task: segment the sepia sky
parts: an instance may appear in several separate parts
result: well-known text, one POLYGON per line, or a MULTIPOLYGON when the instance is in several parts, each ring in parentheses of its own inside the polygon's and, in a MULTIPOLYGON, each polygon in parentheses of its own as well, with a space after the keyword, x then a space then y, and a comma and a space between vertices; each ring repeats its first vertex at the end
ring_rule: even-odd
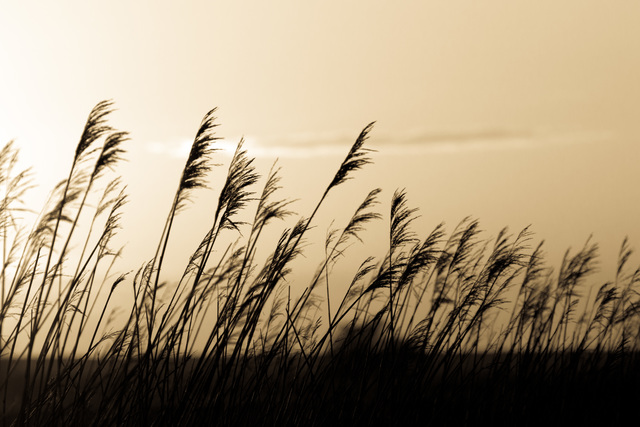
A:
MULTIPOLYGON (((218 134, 230 150, 242 135, 264 173, 277 157, 284 173, 282 196, 300 200, 292 206, 300 215, 308 215, 361 129, 372 121, 377 121, 368 143, 376 151, 373 163, 329 198, 322 218, 346 218, 373 187, 383 187, 380 209, 386 212, 394 189, 406 187, 410 205, 421 208, 416 230, 423 235, 445 220, 449 231, 466 215, 477 217, 489 237, 505 226, 516 232, 530 223, 537 238, 548 241, 549 254, 557 259, 567 247, 580 248, 590 234, 601 245, 603 269, 612 270, 622 238, 628 234, 634 247, 640 246, 640 25, 640 2, 630 1, 605 2, 580 0, 520 2, 510 0, 460 1, 248 1, 123 1, 98 2, 62 1, 3 2, 0 8, 0 144, 15 138, 25 164, 34 166, 43 193, 66 174, 88 112, 100 100, 113 99, 118 110, 110 118, 114 127, 131 132, 126 165, 121 168, 132 196, 123 232, 134 265, 152 256, 191 141, 205 112, 218 106, 218 134)), ((214 179, 211 191, 200 194, 173 242, 187 256, 208 226, 208 207, 219 190, 214 179)), ((329 223, 320 222, 317 245, 321 245, 329 223)), ((228 164, 228 154, 221 153, 218 162, 228 164)))

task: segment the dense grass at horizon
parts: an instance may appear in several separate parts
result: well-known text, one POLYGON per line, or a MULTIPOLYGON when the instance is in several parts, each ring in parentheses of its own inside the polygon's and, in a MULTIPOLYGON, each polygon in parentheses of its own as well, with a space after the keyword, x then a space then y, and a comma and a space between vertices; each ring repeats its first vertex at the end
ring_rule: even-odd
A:
POLYGON ((578 252, 567 252, 556 270, 545 262, 542 242, 534 245, 528 228, 512 236, 505 228, 492 241, 482 238, 477 220, 465 219, 448 235, 442 224, 423 237, 411 228, 418 214, 402 189, 395 192, 389 207, 379 207, 380 188, 367 193, 345 226, 330 230, 324 243, 325 255, 310 283, 298 283, 292 266, 304 254, 305 240, 327 196, 372 161, 365 143, 374 124, 364 127, 312 211, 288 227, 286 219, 296 218, 289 200, 281 196, 279 170, 275 166, 262 181, 241 141, 230 163, 208 230, 191 255, 182 276, 171 286, 160 279, 177 217, 188 207, 194 192, 208 185, 207 176, 216 162, 215 109, 207 113, 199 127, 151 259, 132 274, 110 271, 121 250, 111 247, 128 197, 116 170, 125 153, 128 134, 112 128, 107 121, 113 105, 105 100, 90 112, 66 179, 58 184, 30 229, 21 221, 21 199, 29 188, 28 171, 14 171, 18 152, 10 142, 0 153, 0 231, 2 256, 0 318, 0 401, 3 425, 199 425, 205 422, 226 425, 325 424, 329 422, 471 424, 481 420, 527 424, 547 420, 614 420, 631 410, 638 396, 640 333, 640 269, 628 266, 632 251, 626 239, 620 249, 618 265, 607 283, 590 281, 597 259, 597 245, 589 240, 578 252), (388 210, 386 256, 366 258, 348 283, 338 283, 333 271, 337 264, 350 262, 346 249, 359 243, 364 229, 383 218, 380 209, 388 210), (255 255, 269 244, 263 234, 280 226, 280 237, 264 260, 255 255), (127 307, 115 305, 113 296, 125 287, 130 294, 127 307), (336 290, 347 290, 336 300, 336 290))

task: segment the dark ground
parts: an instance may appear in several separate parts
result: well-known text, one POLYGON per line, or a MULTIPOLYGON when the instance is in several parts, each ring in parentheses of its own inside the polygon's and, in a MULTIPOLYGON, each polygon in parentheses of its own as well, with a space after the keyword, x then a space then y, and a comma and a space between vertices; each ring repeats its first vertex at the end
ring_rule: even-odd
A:
MULTIPOLYGON (((328 355, 318 359, 312 375, 302 359, 273 360, 270 371, 265 372, 251 367, 245 369, 243 377, 234 382, 229 376, 225 384, 220 383, 221 375, 199 376, 200 384, 206 386, 197 392, 198 400, 190 396, 186 386, 175 400, 150 404, 147 414, 142 416, 136 410, 135 396, 145 391, 132 385, 131 394, 109 396, 112 401, 109 411, 122 412, 116 417, 95 412, 104 398, 97 392, 85 404, 44 411, 52 417, 47 421, 67 425, 82 424, 111 425, 115 422, 130 425, 337 425, 473 425, 488 423, 495 425, 592 425, 596 424, 613 425, 636 418, 640 398, 640 358, 638 354, 569 354, 530 355, 486 354, 468 355, 461 365, 459 357, 428 356, 398 350, 393 354, 369 354, 353 351, 332 359, 328 355)), ((7 413, 3 414, 6 425, 16 422, 24 381, 24 360, 1 390, 7 389, 7 413)), ((6 364, 0 363, 0 381, 6 378, 6 364)), ((42 418, 36 416, 29 425, 41 425, 42 418)))

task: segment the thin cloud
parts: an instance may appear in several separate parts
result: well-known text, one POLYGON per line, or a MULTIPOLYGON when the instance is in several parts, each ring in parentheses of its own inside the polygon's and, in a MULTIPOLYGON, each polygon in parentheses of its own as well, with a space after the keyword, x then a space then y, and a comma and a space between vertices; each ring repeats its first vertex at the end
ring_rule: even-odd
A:
POLYGON ((381 138, 372 142, 371 146, 388 155, 398 155, 436 153, 456 153, 478 151, 499 151, 544 148, 555 146, 603 142, 612 139, 612 134, 608 132, 596 131, 526 131, 520 132, 492 130, 485 131, 460 133, 428 133, 408 135, 404 138, 381 138))
MULTIPOLYGON (((306 134, 305 138, 295 139, 301 135, 289 135, 284 138, 258 138, 251 136, 237 137, 221 139, 214 143, 214 147, 220 149, 220 154, 229 156, 233 154, 240 140, 244 138, 244 147, 252 157, 269 158, 298 158, 341 156, 345 156, 350 147, 349 138, 325 138, 313 138, 311 134, 306 134)), ((191 146, 191 142, 186 140, 181 142, 155 142, 146 144, 146 150, 151 154, 181 159, 187 159, 191 146)))
MULTIPOLYGON (((153 142, 146 144, 146 150, 152 154, 176 158, 183 159, 187 159, 193 143, 193 140, 184 140, 176 142, 153 142)), ((232 155, 237 145, 237 141, 233 142, 229 140, 221 140, 214 142, 214 147, 220 150, 222 154, 227 154, 232 155)))
POLYGON ((416 145, 449 143, 454 144, 462 144, 488 140, 497 141, 516 140, 531 137, 533 132, 493 129, 481 129, 483 130, 471 131, 436 132, 425 130, 418 130, 408 131, 400 135, 390 135, 382 136, 377 140, 381 145, 398 144, 405 144, 416 145))
MULTIPOLYGON (((378 155, 409 155, 435 153, 454 153, 478 151, 521 150, 572 144, 595 143, 609 140, 613 136, 607 132, 583 131, 520 131, 493 129, 463 132, 433 132, 422 130, 407 131, 403 134, 388 135, 372 133, 368 142, 369 147, 378 151, 378 155)), ((251 156, 262 158, 301 158, 338 157, 345 156, 358 134, 343 132, 324 132, 320 133, 299 133, 268 137, 244 136, 244 146, 251 156)), ((192 142, 184 141, 179 143, 169 144, 149 143, 147 147, 152 153, 181 158, 187 158, 192 142)), ((221 139, 215 143, 216 147, 222 149, 222 154, 232 155, 241 137, 221 139)))

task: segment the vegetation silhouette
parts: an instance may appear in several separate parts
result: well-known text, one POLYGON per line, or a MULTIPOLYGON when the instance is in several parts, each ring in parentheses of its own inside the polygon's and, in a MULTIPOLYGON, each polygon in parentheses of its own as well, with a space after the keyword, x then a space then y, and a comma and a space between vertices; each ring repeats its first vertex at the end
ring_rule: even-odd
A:
POLYGON ((531 247, 532 236, 528 228, 513 236, 504 228, 493 241, 482 240, 478 221, 466 218, 447 236, 442 223, 422 239, 410 228, 418 212, 410 206, 405 190, 396 190, 390 204, 387 254, 379 260, 371 256, 361 263, 337 306, 330 304, 336 291, 332 270, 371 222, 381 220, 378 188, 367 194, 345 226, 331 231, 325 242, 325 257, 308 285, 292 280, 302 294, 292 299, 289 281, 309 230, 327 195, 372 161, 366 143, 374 123, 364 127, 311 213, 284 230, 264 262, 256 256, 266 229, 291 216, 290 200, 280 197, 280 170, 273 166, 258 194, 254 188, 261 178, 241 140, 233 156, 207 233, 191 256, 178 282, 170 286, 160 280, 176 216, 188 207, 193 192, 206 186, 217 148, 215 109, 205 115, 192 145, 154 255, 133 275, 110 272, 121 250, 111 248, 127 199, 126 188, 118 177, 106 178, 123 158, 128 135, 106 124, 114 104, 104 100, 91 111, 75 152, 68 177, 56 186, 30 231, 23 228, 21 199, 30 188, 29 171, 15 171, 18 152, 11 141, 0 151, 0 235, 2 242, 0 333, 0 387, 3 425, 255 425, 351 423, 356 424, 469 424, 481 421, 530 425, 540 422, 619 421, 632 412, 638 398, 640 327, 640 269, 629 269, 630 245, 624 240, 612 281, 601 284, 587 282, 597 260, 597 245, 590 241, 575 253, 567 251, 557 272, 546 265, 541 243, 531 247), (114 294, 129 286, 130 305, 114 315, 114 294), (251 223, 242 222, 252 201, 258 202, 251 223), (228 246, 221 234, 238 236, 236 242, 228 246), (71 258, 71 247, 82 248, 71 258), (594 288, 595 298, 583 292, 594 288))

